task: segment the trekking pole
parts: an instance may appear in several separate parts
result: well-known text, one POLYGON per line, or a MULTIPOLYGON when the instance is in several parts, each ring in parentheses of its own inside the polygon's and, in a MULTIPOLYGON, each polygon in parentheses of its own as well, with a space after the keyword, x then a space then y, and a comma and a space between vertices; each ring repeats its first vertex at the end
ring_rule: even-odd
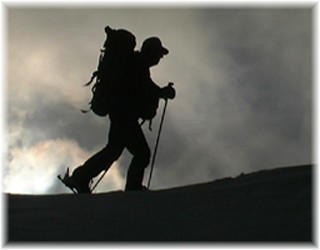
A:
POLYGON ((108 170, 104 170, 104 172, 96 182, 92 188, 90 190, 91 194, 103 178, 105 175, 107 171, 108 170))
MULTIPOLYGON (((152 159, 151 167, 149 177, 147 188, 149 189, 152 175, 153 170, 155 162, 155 159, 157 151, 160 138, 160 134, 161 134, 162 127, 164 120, 166 110, 168 102, 168 100, 166 97, 162 114, 159 128, 157 137, 154 151, 152 159)), ((168 86, 172 86, 173 84, 174 83, 169 83, 168 86)))

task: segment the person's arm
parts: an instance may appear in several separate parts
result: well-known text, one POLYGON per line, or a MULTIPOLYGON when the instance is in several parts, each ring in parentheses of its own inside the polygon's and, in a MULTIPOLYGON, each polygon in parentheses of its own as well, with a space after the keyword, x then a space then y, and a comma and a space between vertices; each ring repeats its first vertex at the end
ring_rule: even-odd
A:
POLYGON ((159 93, 159 97, 165 99, 174 99, 176 95, 176 92, 174 88, 173 87, 173 83, 169 83, 168 85, 162 88, 160 88, 159 93))

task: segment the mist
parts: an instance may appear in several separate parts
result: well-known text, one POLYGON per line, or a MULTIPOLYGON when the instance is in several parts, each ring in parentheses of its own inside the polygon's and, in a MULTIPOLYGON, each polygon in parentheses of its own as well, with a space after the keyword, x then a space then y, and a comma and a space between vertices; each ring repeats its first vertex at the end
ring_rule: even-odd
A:
MULTIPOLYGON (((145 38, 157 35, 170 52, 152 71, 152 79, 160 86, 164 86, 169 82, 174 82, 177 93, 177 98, 169 102, 162 133, 151 187, 155 189, 198 183, 273 167, 312 163, 311 122, 312 108, 312 8, 272 8, 268 9, 222 8, 194 8, 146 9, 132 8, 72 9, 8 8, 8 81, 7 85, 8 115, 8 150, 4 175, 4 192, 53 193, 66 192, 56 180, 56 175, 64 173, 66 167, 74 168, 80 165, 90 156, 106 144, 109 124, 108 118, 100 118, 91 113, 83 114, 79 110, 87 108, 91 97, 90 88, 83 87, 96 67, 100 49, 105 39, 104 28, 107 24, 114 28, 126 28, 136 35, 138 50, 145 38)), ((122 188, 131 156, 126 150, 108 173, 97 191, 105 191, 122 188)), ((144 130, 152 152, 163 106, 162 101, 151 132, 145 125, 144 130)))

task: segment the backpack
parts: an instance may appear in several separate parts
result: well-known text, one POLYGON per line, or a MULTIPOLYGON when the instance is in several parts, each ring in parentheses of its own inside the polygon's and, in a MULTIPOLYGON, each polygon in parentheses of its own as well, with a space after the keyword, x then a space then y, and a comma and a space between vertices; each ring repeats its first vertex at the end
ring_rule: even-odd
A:
MULTIPOLYGON (((95 79, 95 83, 91 89, 92 93, 91 101, 89 102, 90 108, 97 116, 107 116, 110 110, 116 101, 115 89, 123 77, 127 67, 129 58, 133 56, 136 43, 135 36, 127 30, 122 29, 116 30, 107 26, 105 29, 106 39, 100 54, 97 70, 93 72, 90 81, 84 85, 89 86, 95 79)), ((81 110, 85 113, 91 110, 81 110)))

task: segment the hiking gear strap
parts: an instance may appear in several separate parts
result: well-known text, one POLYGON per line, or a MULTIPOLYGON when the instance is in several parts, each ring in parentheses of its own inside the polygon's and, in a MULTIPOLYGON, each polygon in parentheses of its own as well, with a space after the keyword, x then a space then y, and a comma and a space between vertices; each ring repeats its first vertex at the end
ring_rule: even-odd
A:
POLYGON ((157 137, 154 151, 152 159, 151 167, 149 177, 147 188, 149 189, 152 175, 153 170, 155 162, 155 159, 157 151, 160 138, 160 134, 161 134, 162 127, 164 120, 166 110, 168 102, 168 99, 165 99, 165 102, 162 115, 161 118, 159 129, 157 137))

